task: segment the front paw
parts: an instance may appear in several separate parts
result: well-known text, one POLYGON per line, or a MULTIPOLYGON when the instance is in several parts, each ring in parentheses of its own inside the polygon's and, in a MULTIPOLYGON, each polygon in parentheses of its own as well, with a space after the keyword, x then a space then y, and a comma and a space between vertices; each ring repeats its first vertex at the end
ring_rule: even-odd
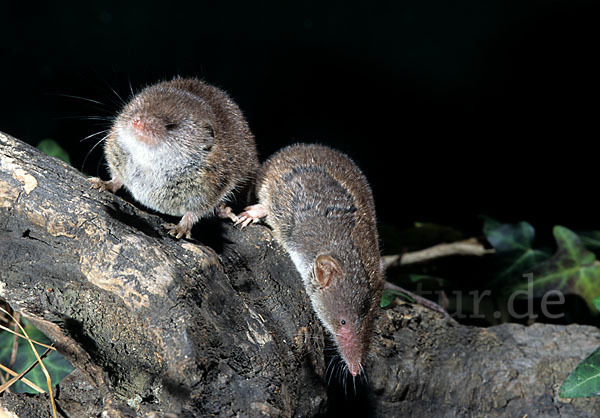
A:
POLYGON ((246 207, 243 212, 236 216, 239 220, 235 221, 235 225, 241 224, 242 229, 249 225, 249 224, 258 222, 261 218, 266 217, 268 213, 266 207, 261 204, 257 204, 246 207))
POLYGON ((118 180, 114 179, 107 181, 102 180, 97 177, 93 177, 87 179, 91 184, 92 189, 98 189, 102 191, 108 190, 114 194, 122 187, 122 182, 118 180))
POLYGON ((185 238, 190 239, 191 237, 191 228, 185 227, 187 226, 182 226, 181 223, 177 224, 169 223, 163 225, 163 227, 167 230, 169 234, 177 239, 179 239, 185 236, 185 238))
POLYGON ((234 222, 238 222, 239 218, 234 214, 231 208, 223 203, 221 203, 214 209, 216 216, 222 219, 229 219, 233 221, 234 222))

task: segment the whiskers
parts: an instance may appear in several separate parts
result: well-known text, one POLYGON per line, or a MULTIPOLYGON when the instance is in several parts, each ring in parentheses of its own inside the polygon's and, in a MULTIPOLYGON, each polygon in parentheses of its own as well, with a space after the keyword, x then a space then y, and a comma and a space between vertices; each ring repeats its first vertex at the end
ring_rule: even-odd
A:
POLYGON ((99 135, 104 135, 104 137, 100 139, 100 141, 94 145, 95 148, 98 144, 99 143, 105 140, 110 129, 105 129, 100 131, 99 131, 89 135, 80 140, 80 142, 82 142, 86 141, 86 140, 99 135))
POLYGON ((92 103, 98 105, 103 107, 101 108, 105 108, 107 107, 105 103, 92 99, 84 97, 74 95, 58 93, 50 93, 56 96, 70 98, 84 101, 92 103))
MULTIPOLYGON (((124 107, 127 103, 119 94, 109 83, 105 81, 106 86, 109 88, 116 98, 120 107, 124 107)), ((132 98, 134 96, 133 91, 130 80, 128 80, 129 82, 129 86, 131 90, 132 94, 132 98)))
POLYGON ((90 149, 86 154, 83 160, 81 169, 82 173, 83 171, 88 158, 95 149, 106 140, 109 134, 110 130, 111 129, 105 129, 100 131, 99 131, 88 136, 80 140, 80 142, 86 141, 88 139, 102 135, 102 136, 90 149))
MULTIPOLYGON (((56 119, 61 120, 90 121, 97 122, 96 129, 100 126, 100 130, 87 135, 78 141, 81 143, 93 138, 99 138, 86 153, 80 168, 81 171, 85 171, 85 166, 93 151, 101 144, 105 141, 108 136, 111 127, 115 119, 114 112, 114 105, 110 105, 98 100, 76 95, 59 93, 51 93, 52 95, 66 98, 79 100, 94 105, 89 107, 94 108, 101 113, 106 113, 106 115, 85 115, 63 116, 56 117, 56 119)), ((118 99, 120 105, 124 105, 124 101, 112 87, 108 86, 118 99)), ((99 170, 96 167, 96 172, 99 170)))
MULTIPOLYGON (((128 75, 127 86, 119 85, 114 87, 104 78, 99 75, 93 80, 83 79, 84 83, 74 94, 59 92, 45 92, 46 95, 62 98, 59 108, 65 108, 69 110, 60 110, 60 114, 55 115, 55 119, 76 121, 68 127, 72 132, 79 131, 76 135, 80 143, 86 143, 85 147, 80 145, 81 155, 85 153, 80 169, 85 172, 86 164, 91 166, 90 160, 96 161, 96 158, 92 158, 94 151, 106 140, 118 114, 135 95, 131 80, 128 75), (85 96, 91 91, 94 98, 85 96), (93 143, 87 142, 92 139, 93 143)), ((98 175, 99 167, 104 158, 103 154, 96 168, 96 175, 98 175)), ((88 167, 87 171, 94 172, 93 168, 88 167)))
POLYGON ((327 368, 325 374, 325 376, 328 382, 327 385, 330 386, 332 378, 336 373, 338 378, 338 383, 342 383, 342 374, 344 370, 344 367, 347 367, 341 356, 337 352, 330 360, 327 368))
POLYGON ((368 385, 369 382, 368 377, 366 371, 363 366, 362 363, 359 363, 360 371, 359 378, 362 384, 368 385))
POLYGON ((349 367, 336 349, 336 354, 331 358, 325 372, 325 377, 327 381, 327 386, 332 388, 332 381, 337 388, 343 389, 344 396, 347 397, 353 393, 356 398, 359 394, 361 386, 368 385, 369 380, 363 365, 359 363, 360 373, 356 376, 352 376, 349 367))

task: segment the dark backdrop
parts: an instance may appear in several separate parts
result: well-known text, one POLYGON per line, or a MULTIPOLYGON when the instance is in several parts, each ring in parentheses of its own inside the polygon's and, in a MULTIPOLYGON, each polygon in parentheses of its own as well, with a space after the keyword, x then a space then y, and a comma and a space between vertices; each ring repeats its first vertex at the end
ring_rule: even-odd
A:
POLYGON ((96 139, 80 140, 108 126, 106 121, 88 120, 86 116, 112 116, 122 105, 114 91, 124 99, 147 84, 176 75, 197 76, 228 91, 244 111, 256 137, 262 160, 283 145, 298 141, 323 142, 352 155, 371 181, 381 222, 401 227, 415 221, 436 221, 476 231, 480 228, 479 214, 487 214, 504 221, 527 220, 544 229, 557 223, 576 228, 596 228, 597 196, 597 139, 598 57, 597 8, 594 1, 571 0, 535 1, 466 0, 461 2, 416 0, 388 2, 305 2, 288 5, 259 2, 218 2, 153 6, 147 2, 60 3, 41 6, 0 6, 0 130, 34 144, 45 138, 57 139, 69 152, 75 167, 96 175, 102 154, 99 147, 82 163, 96 139), (78 96, 103 102, 101 106, 62 95, 78 96))

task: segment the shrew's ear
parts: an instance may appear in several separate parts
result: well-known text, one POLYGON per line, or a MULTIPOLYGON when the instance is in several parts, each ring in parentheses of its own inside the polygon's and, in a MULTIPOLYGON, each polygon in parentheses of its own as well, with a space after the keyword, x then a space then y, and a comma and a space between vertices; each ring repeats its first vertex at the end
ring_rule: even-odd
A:
POLYGON ((328 255, 319 255, 315 262, 314 268, 315 278, 318 284, 321 288, 325 288, 329 286, 335 278, 342 278, 342 270, 341 266, 337 260, 332 257, 328 255))

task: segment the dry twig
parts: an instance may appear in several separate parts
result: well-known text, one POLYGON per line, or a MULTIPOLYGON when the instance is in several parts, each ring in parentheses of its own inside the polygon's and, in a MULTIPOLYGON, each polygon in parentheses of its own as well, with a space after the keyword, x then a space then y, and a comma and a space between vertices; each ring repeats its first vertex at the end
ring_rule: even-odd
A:
POLYGON ((420 263, 443 257, 458 255, 481 256, 488 254, 495 253, 494 249, 487 249, 473 237, 466 240, 449 243, 442 243, 422 250, 389 256, 383 256, 383 261, 385 268, 395 267, 401 265, 406 265, 420 263))

